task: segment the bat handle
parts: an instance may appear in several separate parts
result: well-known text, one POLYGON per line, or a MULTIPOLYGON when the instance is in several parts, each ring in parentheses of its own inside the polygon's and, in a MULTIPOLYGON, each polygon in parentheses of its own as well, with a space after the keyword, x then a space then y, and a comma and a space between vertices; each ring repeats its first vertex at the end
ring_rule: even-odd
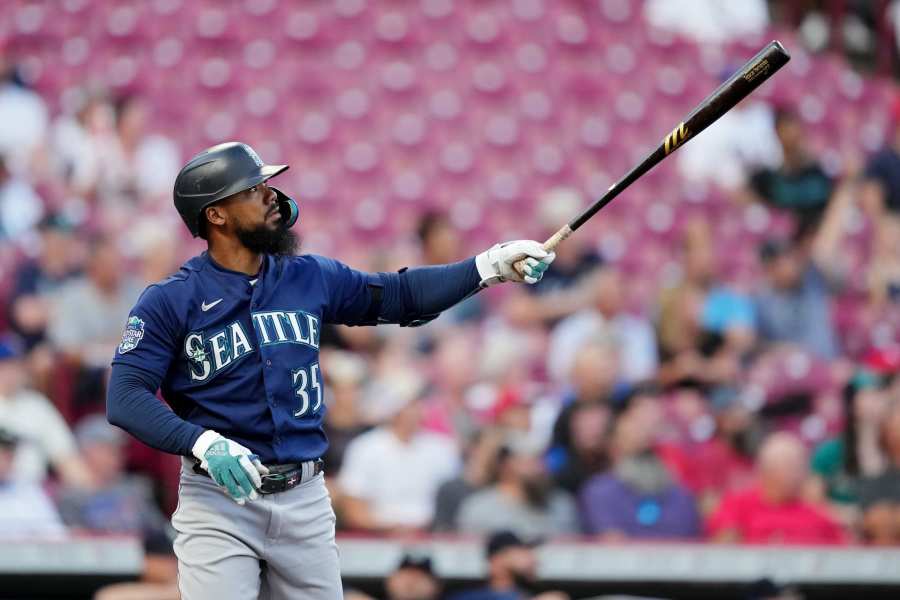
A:
MULTIPOLYGON (((567 224, 562 227, 543 243, 544 250, 548 252, 553 252, 557 248, 559 244, 570 236, 573 231, 570 226, 567 224)), ((525 264, 525 260, 523 259, 513 264, 514 268, 520 276, 525 276, 523 271, 525 264)))

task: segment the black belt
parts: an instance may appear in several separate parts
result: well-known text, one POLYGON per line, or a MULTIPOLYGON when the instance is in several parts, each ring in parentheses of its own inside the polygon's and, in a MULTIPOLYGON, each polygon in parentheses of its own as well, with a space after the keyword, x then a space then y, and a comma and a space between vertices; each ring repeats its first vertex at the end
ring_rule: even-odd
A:
MULTIPOLYGON (((270 494, 289 490, 311 479, 324 471, 324 460, 320 458, 302 463, 294 463, 275 465, 266 465, 270 472, 266 475, 261 476, 262 484, 258 491, 262 494, 270 494)), ((199 462, 194 462, 193 471, 198 474, 210 477, 206 470, 201 467, 199 462)))

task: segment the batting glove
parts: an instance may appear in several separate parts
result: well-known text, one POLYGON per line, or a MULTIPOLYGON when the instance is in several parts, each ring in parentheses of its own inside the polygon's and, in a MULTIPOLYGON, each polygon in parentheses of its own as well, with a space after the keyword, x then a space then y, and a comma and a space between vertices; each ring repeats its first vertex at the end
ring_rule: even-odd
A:
POLYGON ((270 472, 250 450, 212 430, 207 430, 196 440, 191 453, 201 462, 201 466, 217 484, 224 488, 232 499, 241 506, 248 500, 256 500, 259 496, 257 491, 262 485, 261 476, 270 472))
POLYGON ((544 273, 555 258, 555 253, 545 251, 540 243, 532 240, 518 240, 495 245, 486 251, 476 256, 476 266, 481 277, 480 284, 482 288, 505 281, 524 282, 533 285, 542 279, 544 273), (522 275, 514 267, 515 263, 524 259, 524 265, 522 275))

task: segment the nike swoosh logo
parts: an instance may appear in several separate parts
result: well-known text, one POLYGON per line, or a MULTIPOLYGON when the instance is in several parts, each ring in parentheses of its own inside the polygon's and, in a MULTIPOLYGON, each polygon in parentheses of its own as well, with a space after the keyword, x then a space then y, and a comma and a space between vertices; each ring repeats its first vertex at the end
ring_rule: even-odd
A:
POLYGON ((204 301, 201 305, 201 309, 204 313, 205 312, 209 310, 224 300, 221 298, 219 299, 214 301, 208 304, 204 301))

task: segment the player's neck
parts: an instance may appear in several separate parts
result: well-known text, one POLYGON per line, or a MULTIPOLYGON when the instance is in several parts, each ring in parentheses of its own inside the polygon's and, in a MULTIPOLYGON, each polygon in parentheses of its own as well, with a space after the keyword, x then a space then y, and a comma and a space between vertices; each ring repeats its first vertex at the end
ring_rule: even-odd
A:
POLYGON ((214 262, 223 268, 251 275, 258 274, 263 256, 248 249, 236 239, 218 237, 215 241, 211 240, 207 252, 214 262))

